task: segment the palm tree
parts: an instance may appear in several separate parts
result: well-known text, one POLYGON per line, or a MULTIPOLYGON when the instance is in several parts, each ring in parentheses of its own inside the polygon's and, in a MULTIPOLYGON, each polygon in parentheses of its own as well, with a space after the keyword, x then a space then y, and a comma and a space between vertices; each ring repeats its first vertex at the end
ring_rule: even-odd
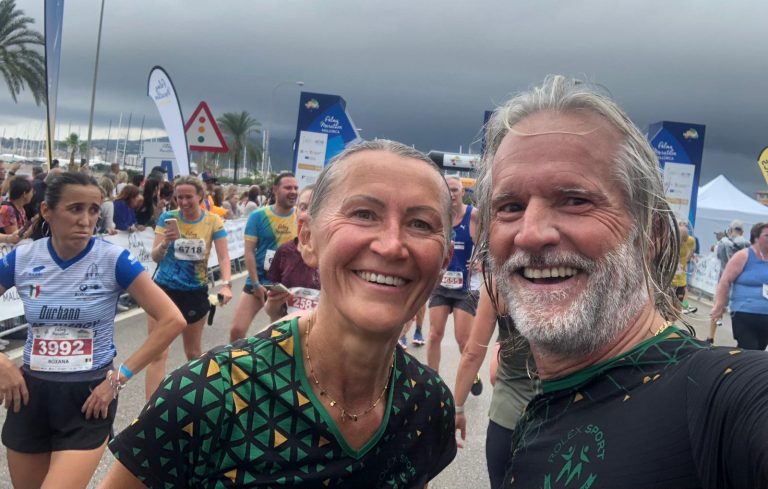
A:
POLYGON ((63 142, 67 148, 70 152, 70 156, 69 171, 78 171, 78 166, 75 162, 75 157, 76 153, 84 154, 87 150, 87 141, 81 141, 77 133, 71 133, 63 142))
POLYGON ((234 183, 237 184, 238 180, 238 173, 239 159, 241 159, 244 167, 246 162, 243 153, 243 149, 248 143, 246 138, 249 132, 254 132, 258 134, 261 132, 259 128, 260 123, 249 115, 247 111, 243 111, 239 113, 226 112, 216 120, 221 130, 230 137, 231 141, 229 141, 230 151, 233 160, 234 172, 234 183))
POLYGON ((27 27, 34 23, 34 19, 24 16, 24 11, 16 9, 15 0, 0 0, 0 71, 10 91, 13 101, 17 103, 17 96, 27 86, 30 90, 38 106, 45 100, 45 61, 43 55, 31 48, 36 45, 44 45, 44 37, 39 33, 27 27))

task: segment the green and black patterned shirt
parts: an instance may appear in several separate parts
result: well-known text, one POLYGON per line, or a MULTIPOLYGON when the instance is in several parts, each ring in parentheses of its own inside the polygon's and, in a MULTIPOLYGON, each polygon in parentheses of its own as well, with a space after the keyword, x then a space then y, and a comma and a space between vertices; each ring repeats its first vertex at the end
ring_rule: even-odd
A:
POLYGON ((364 447, 356 451, 347 444, 325 406, 315 397, 305 376, 298 330, 298 320, 293 320, 275 325, 253 337, 213 350, 175 371, 166 379, 135 421, 108 445, 117 459, 146 485, 152 488, 296 487, 307 488, 421 488, 451 462, 456 454, 453 399, 451 393, 439 376, 398 347, 390 387, 387 393, 387 409, 381 427, 364 447))

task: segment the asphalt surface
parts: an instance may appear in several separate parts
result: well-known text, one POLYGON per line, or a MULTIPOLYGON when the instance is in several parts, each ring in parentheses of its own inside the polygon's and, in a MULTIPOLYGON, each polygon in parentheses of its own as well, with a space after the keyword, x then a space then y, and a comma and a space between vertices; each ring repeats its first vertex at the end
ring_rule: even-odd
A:
MULTIPOLYGON (((465 405, 468 425, 466 442, 453 462, 434 480, 429 484, 429 489, 484 489, 489 487, 485 462, 484 444, 488 410, 491 397, 491 388, 488 381, 488 356, 479 372, 486 387, 479 397, 470 396, 465 405)), ((141 310, 133 310, 118 316, 115 335, 115 341, 118 351, 118 360, 124 358, 138 347, 146 336, 146 318, 141 310)), ((121 393, 115 426, 116 433, 127 426, 140 411, 144 403, 144 373, 137 374, 121 393)), ((205 327, 203 339, 203 350, 228 342, 229 330, 237 299, 240 295, 244 278, 233 280, 234 299, 230 306, 217 309, 214 325, 205 327)), ((459 352, 453 336, 453 324, 450 317, 442 347, 441 374, 449 386, 453 387, 459 360, 459 352)), ((705 338, 707 331, 710 305, 692 299, 691 304, 698 307, 698 312, 685 316, 696 331, 699 338, 705 338)), ((172 345, 168 362, 168 370, 185 363, 181 340, 177 339, 172 345)), ((717 345, 736 345, 731 334, 729 317, 725 317, 723 326, 718 329, 715 341, 717 345)), ((108 450, 104 455, 89 487, 95 487, 104 476, 114 460, 108 450)), ((0 489, 11 488, 4 448, 0 448, 0 489)), ((265 312, 259 312, 248 332, 253 333, 269 324, 265 312)), ((426 347, 409 346, 408 351, 426 365, 426 347)), ((5 410, 0 409, 0 423, 5 423, 5 410)), ((425 338, 429 330, 426 323, 424 331, 425 338)))

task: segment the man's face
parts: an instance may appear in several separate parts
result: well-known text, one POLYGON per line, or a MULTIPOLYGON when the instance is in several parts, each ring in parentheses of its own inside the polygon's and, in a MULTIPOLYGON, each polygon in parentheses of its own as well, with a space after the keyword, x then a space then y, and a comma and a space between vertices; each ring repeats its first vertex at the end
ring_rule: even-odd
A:
POLYGON ((613 341, 647 302, 648 293, 643 280, 640 252, 636 248, 632 218, 625 207, 623 193, 612 177, 615 157, 622 137, 606 121, 591 113, 567 113, 541 112, 530 116, 517 124, 501 143, 493 161, 490 235, 489 245, 493 268, 501 291, 509 304, 510 311, 521 333, 544 350, 560 354, 588 354, 613 341))
POLYGON ((273 187, 273 191, 275 195, 276 202, 280 207, 287 208, 293 207, 296 204, 298 196, 298 184, 296 178, 292 177, 284 177, 280 180, 279 184, 273 187))
POLYGON ((453 178, 449 178, 445 179, 450 191, 452 204, 455 208, 460 207, 463 203, 464 188, 460 180, 453 178))

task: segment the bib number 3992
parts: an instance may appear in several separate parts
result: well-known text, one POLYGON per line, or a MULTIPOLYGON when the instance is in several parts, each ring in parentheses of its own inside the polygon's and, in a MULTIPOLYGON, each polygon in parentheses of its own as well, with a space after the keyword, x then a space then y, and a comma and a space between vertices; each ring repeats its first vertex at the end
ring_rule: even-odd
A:
POLYGON ((93 361, 93 331, 88 329, 63 327, 34 327, 33 332, 32 346, 30 358, 30 369, 38 371, 66 372, 91 370, 93 361))

